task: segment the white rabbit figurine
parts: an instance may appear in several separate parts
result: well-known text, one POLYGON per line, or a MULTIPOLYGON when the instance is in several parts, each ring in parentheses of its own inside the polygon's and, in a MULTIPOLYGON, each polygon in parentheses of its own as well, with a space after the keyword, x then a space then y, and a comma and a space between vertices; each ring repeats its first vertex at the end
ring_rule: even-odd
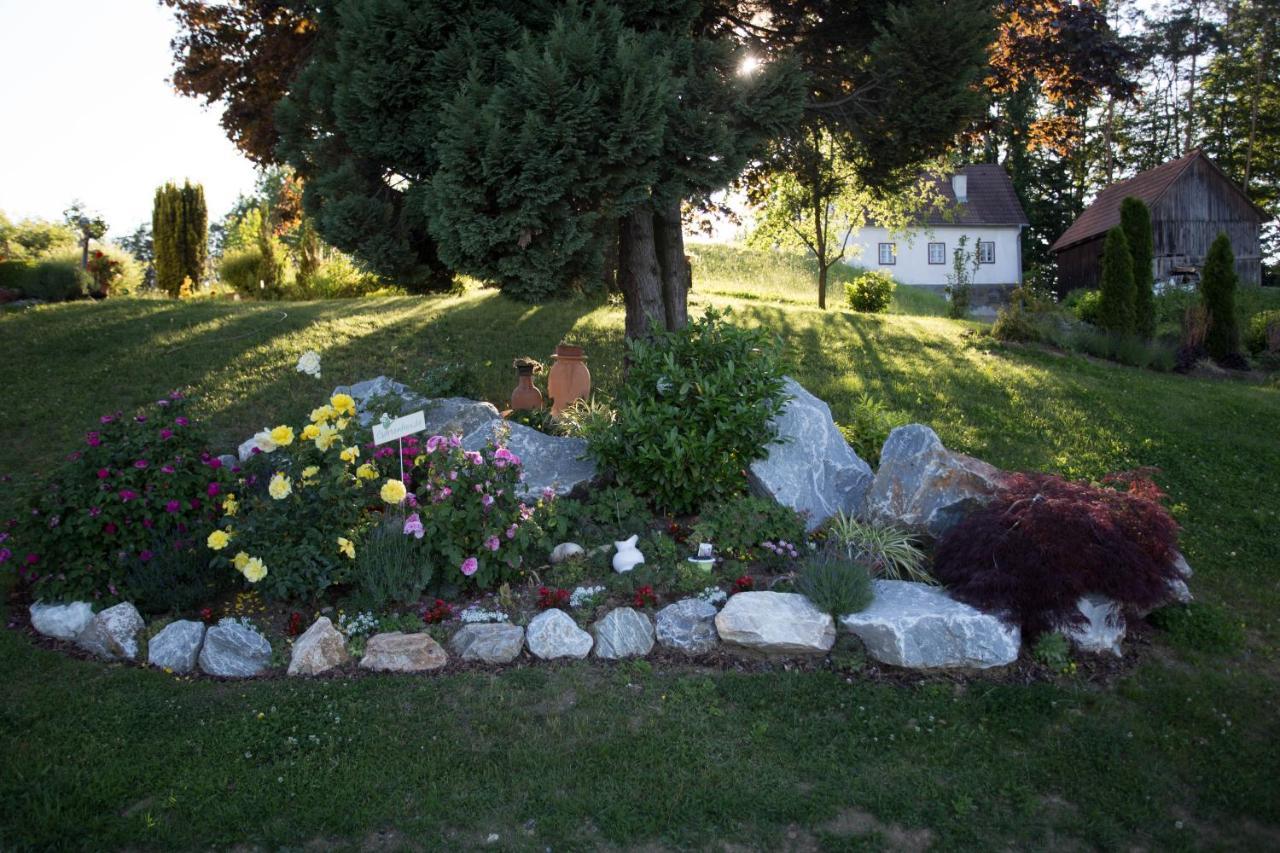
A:
POLYGON ((631 571, 636 565, 644 563, 644 557, 637 547, 638 535, 632 535, 629 539, 614 542, 617 551, 612 560, 612 565, 615 572, 622 573, 631 571))

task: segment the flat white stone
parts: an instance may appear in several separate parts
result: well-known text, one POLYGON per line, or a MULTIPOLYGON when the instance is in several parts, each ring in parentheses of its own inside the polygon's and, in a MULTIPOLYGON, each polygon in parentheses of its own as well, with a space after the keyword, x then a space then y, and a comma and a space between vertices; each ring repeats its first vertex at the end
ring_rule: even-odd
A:
POLYGON ((269 642, 262 634, 229 618, 225 618, 207 632, 198 659, 200 669, 207 674, 225 677, 243 678, 257 675, 269 666, 272 650, 269 642))
POLYGON ((195 669, 206 631, 206 627, 203 623, 189 620, 178 620, 167 625, 148 642, 148 664, 177 673, 188 673, 195 669))
POLYGON ((713 620, 720 638, 724 643, 772 654, 799 654, 826 653, 834 645, 836 634, 833 617, 820 611, 803 594, 751 591, 734 594, 713 620))
POLYGON ((536 657, 546 660, 565 657, 585 658, 593 645, 593 638, 589 633, 580 629, 572 618, 560 609, 549 609, 535 616, 526 626, 526 642, 530 652, 536 657))
POLYGON ((991 667, 1009 664, 1017 659, 1020 647, 1020 628, 953 599, 940 588, 918 583, 892 580, 873 581, 874 597, 868 609, 841 617, 841 625, 862 640, 870 656, 883 663, 910 668, 991 667))
POLYGON ((521 626, 504 623, 464 625, 450 640, 450 647, 462 660, 482 662, 492 664, 506 664, 514 660, 520 653, 524 645, 525 629, 521 626))
POLYGON ((444 649, 427 633, 404 634, 398 631, 374 635, 368 641, 360 664, 361 668, 387 672, 416 672, 440 669, 447 664, 448 656, 444 649))
POLYGON ((94 614, 91 605, 85 602, 75 602, 64 604, 47 604, 36 601, 29 609, 32 627, 40 634, 63 640, 75 640, 93 618, 94 614))

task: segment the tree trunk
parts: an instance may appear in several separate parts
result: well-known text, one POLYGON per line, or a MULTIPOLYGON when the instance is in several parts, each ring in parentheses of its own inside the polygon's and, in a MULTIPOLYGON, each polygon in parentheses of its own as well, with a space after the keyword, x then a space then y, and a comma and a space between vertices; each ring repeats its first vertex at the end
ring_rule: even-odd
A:
POLYGON ((685 328, 688 320, 687 300, 691 284, 691 270, 684 248, 680 204, 678 200, 658 208, 653 214, 653 227, 656 257, 660 268, 662 302, 666 329, 673 331, 685 328))
POLYGON ((82 269, 87 271, 87 264, 88 260, 90 239, 89 234, 85 231, 82 238, 82 269))
POLYGON ((663 299, 663 282, 655 243, 653 210, 647 206, 641 206, 621 221, 619 248, 618 282, 624 296, 625 310, 625 334, 628 339, 637 339, 647 335, 652 325, 665 326, 666 317, 663 299))
POLYGON ((604 224, 604 234, 602 240, 602 275, 601 280, 607 293, 619 292, 619 282, 620 226, 618 221, 610 220, 604 224))

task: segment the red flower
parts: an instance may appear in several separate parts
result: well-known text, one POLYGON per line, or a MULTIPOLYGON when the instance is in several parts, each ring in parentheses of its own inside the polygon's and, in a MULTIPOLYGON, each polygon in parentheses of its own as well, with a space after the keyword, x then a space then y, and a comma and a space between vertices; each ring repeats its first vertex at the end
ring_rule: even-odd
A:
POLYGON ((656 597, 651 585, 644 585, 635 591, 633 598, 633 606, 637 608, 656 604, 656 597))
POLYGON ((211 608, 205 607, 200 610, 200 617, 203 622, 208 623, 213 623, 213 612, 211 608))
POLYGON ((537 605, 540 609, 545 610, 555 608, 563 608, 569 603, 570 597, 570 593, 564 589, 551 589, 545 586, 539 588, 539 594, 537 605))
POLYGON ((734 593, 739 592, 750 591, 754 589, 754 579, 749 575, 744 574, 734 581, 734 593))
POLYGON ((453 607, 447 603, 442 599, 436 599, 433 606, 422 605, 421 617, 425 623, 431 624, 442 622, 452 617, 454 612, 453 607))
POLYGON ((295 637, 299 635, 303 632, 303 615, 299 612, 295 611, 290 614, 288 622, 287 632, 289 637, 295 637))

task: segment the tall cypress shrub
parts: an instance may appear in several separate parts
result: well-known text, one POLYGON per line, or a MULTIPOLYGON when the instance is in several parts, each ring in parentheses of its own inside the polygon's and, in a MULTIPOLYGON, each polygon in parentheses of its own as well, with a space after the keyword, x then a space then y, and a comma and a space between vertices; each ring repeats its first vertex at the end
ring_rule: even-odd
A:
POLYGON ((1239 351, 1239 333, 1236 320, 1234 300, 1237 281, 1234 262, 1234 255, 1229 238, 1225 233, 1220 233, 1211 245, 1207 255, 1200 281, 1201 300, 1208 316, 1208 328, 1205 340, 1205 348, 1211 357, 1220 361, 1239 351))
POLYGON ((1133 262, 1123 228, 1117 225, 1109 231, 1105 239, 1101 270, 1101 296, 1098 311, 1098 326, 1115 333, 1129 334, 1135 331, 1134 291, 1133 262))
POLYGON ((1120 212, 1122 228, 1125 234, 1131 258, 1134 283, 1133 297, 1135 321, 1134 331, 1145 339, 1151 339, 1155 332, 1155 308, 1153 286, 1153 237, 1150 211, 1141 199, 1130 197, 1123 200, 1120 212))
POLYGON ((153 224, 154 263, 157 286, 171 296, 178 297, 184 278, 194 283, 202 282, 207 254, 207 209, 202 185, 192 185, 188 180, 181 188, 170 182, 156 189, 153 210, 153 224))

